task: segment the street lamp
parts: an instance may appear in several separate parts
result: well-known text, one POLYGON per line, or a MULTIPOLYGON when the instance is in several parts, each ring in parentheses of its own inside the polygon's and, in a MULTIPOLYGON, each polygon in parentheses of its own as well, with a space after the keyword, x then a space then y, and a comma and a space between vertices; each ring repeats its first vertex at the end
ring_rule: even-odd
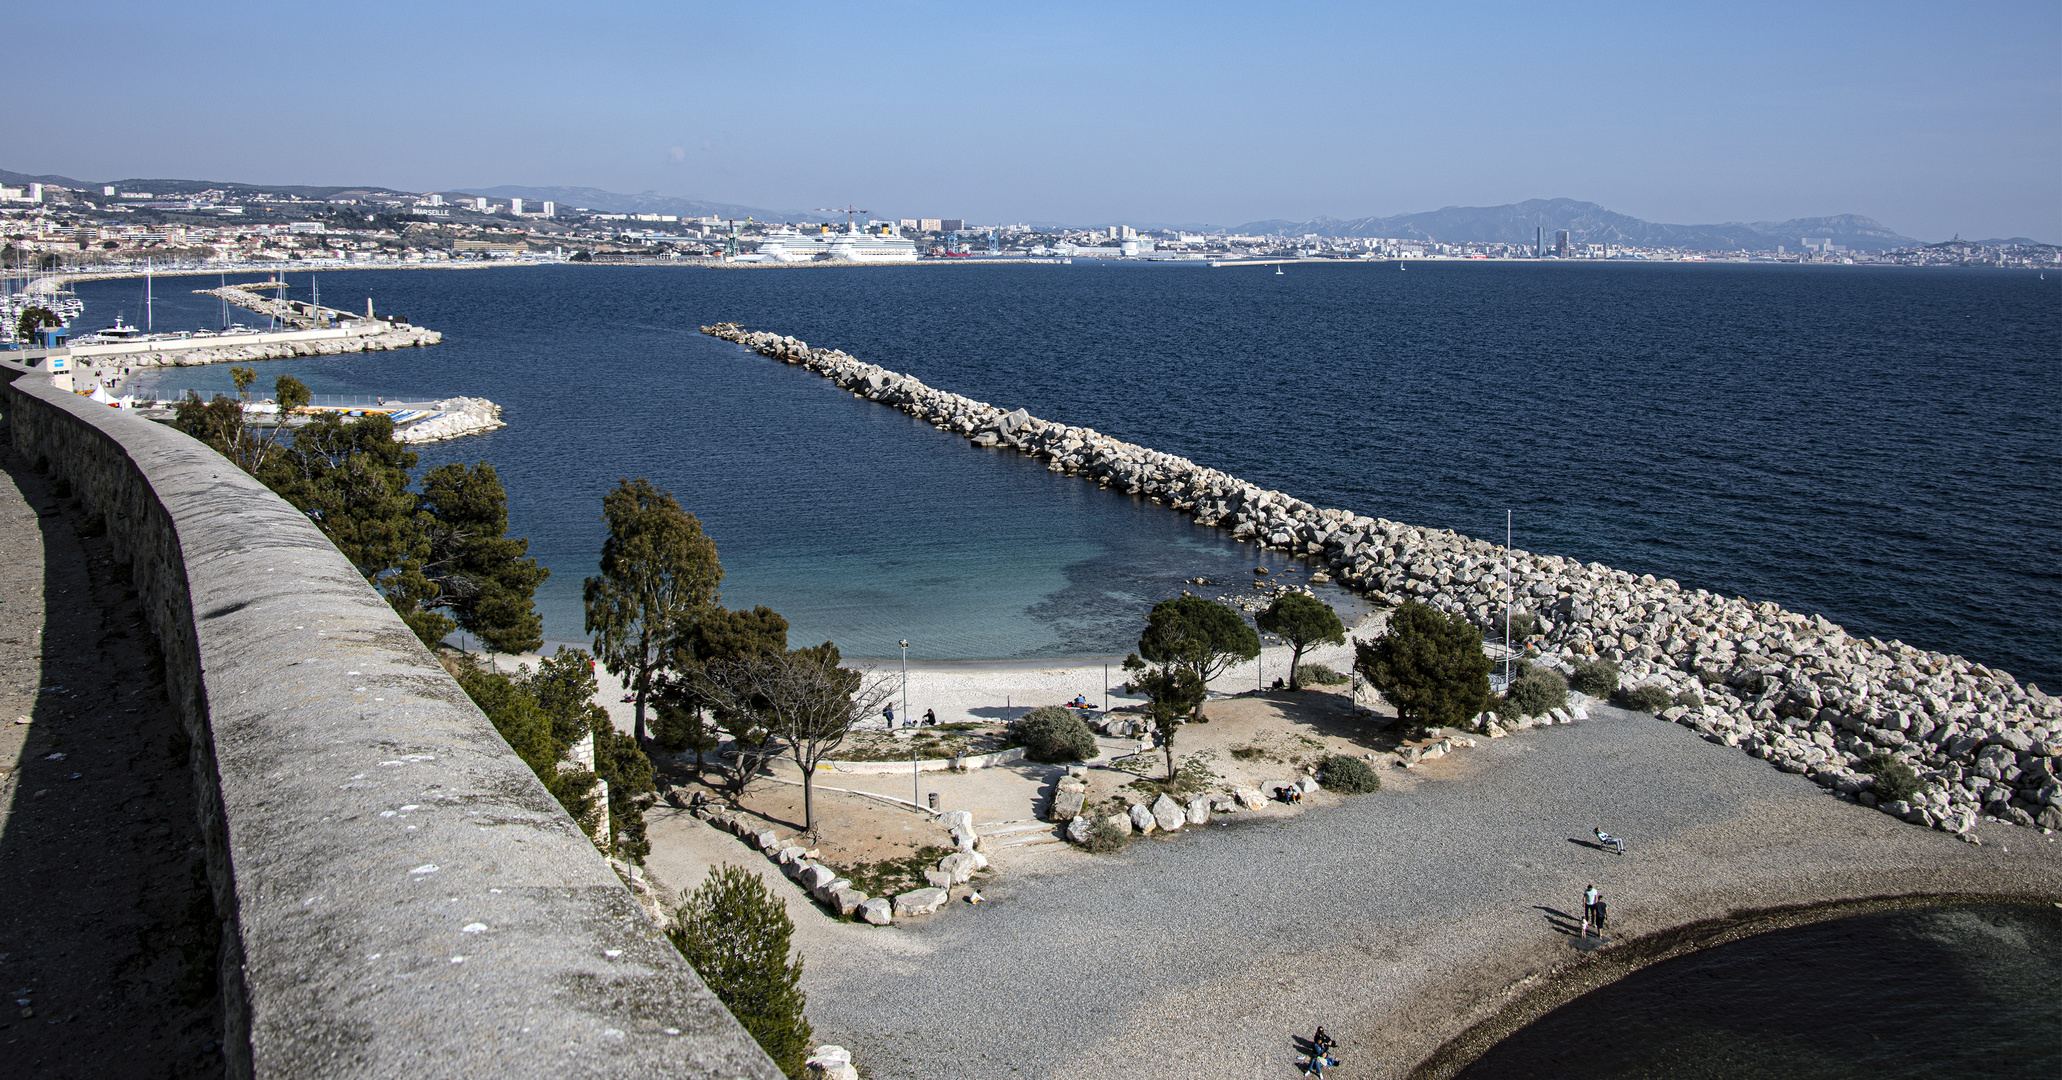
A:
POLYGON ((904 724, 914 726, 913 717, 910 713, 907 695, 907 651, 910 643, 905 639, 901 639, 899 643, 902 659, 902 674, 901 695, 903 707, 904 724))

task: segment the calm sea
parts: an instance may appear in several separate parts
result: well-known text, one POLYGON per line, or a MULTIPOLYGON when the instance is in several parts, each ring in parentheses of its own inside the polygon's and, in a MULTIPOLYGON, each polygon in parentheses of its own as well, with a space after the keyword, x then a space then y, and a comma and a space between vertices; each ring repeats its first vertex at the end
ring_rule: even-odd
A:
POLYGON ((1557 1076, 1615 1080, 1753 1080, 1806 1077, 1828 1080, 1934 1080, 1949 1077, 2053 1079, 2062 1067, 2062 913, 2051 907, 1976 907, 1862 916, 1765 934, 1655 965, 1574 1000, 1503 1041, 1460 1075, 1466 1080, 1557 1076))
MULTIPOLYGON (((2062 283, 2027 272, 1720 265, 1430 263, 1214 269, 1193 265, 956 266, 740 271, 590 267, 321 273, 324 303, 404 314, 447 335, 434 349, 266 363, 325 392, 485 396, 506 407, 507 430, 426 449, 423 462, 489 459, 508 483, 515 526, 554 573, 539 597, 553 639, 580 639, 579 590, 600 546, 599 495, 619 477, 651 476, 700 516, 723 550, 726 603, 782 609, 800 640, 835 639, 850 655, 889 656, 906 636, 913 660, 1110 655, 1131 647, 1140 609, 1198 575, 1230 580, 1282 562, 1151 506, 986 450, 695 331, 704 322, 737 321, 835 347, 961 393, 1179 454, 1324 505, 1496 538, 1512 510, 1518 544, 1828 616, 1853 630, 1963 654, 2053 687, 2061 679, 2062 283)), ((219 304, 188 292, 215 279, 158 279, 158 328, 217 325, 219 304)), ((140 312, 141 282, 82 283, 85 329, 140 312)), ((168 371, 166 387, 226 388, 226 369, 168 371)), ((309 274, 292 273, 293 295, 306 299, 309 274)))

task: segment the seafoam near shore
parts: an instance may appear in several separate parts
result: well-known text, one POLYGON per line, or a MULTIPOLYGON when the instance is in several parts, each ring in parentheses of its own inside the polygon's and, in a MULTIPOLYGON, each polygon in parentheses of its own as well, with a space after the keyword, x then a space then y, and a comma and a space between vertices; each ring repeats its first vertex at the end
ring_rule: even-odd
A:
POLYGON ((1658 685, 1677 702, 1661 715, 1858 800, 1874 803, 1871 778, 1856 769, 1873 752, 1903 757, 1930 783, 1922 798, 1885 803, 1883 809, 1918 824, 1964 833, 1980 813, 2023 825, 2062 828, 2062 704, 2003 671, 1895 641, 1853 637, 1825 618, 1679 586, 1676 582, 1504 547, 1446 530, 1428 529, 1311 504, 1179 457, 932 388, 909 376, 789 337, 719 323, 702 332, 820 374, 842 388, 960 434, 979 446, 1005 447, 1047 460, 1048 468, 1152 499, 1248 541, 1314 560, 1345 586, 1389 605, 1414 599, 1486 624, 1505 602, 1507 574, 1517 607, 1541 618, 1540 661, 1564 668, 1598 656, 1619 662, 1629 685, 1658 685))

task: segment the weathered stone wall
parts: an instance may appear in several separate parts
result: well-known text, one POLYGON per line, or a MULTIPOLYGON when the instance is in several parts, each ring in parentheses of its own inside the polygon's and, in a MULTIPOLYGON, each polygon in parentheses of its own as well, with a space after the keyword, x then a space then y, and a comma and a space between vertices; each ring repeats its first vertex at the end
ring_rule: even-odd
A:
POLYGON ((560 1075, 775 1078, 779 1072, 700 982, 593 846, 383 600, 301 514, 208 448, 173 430, 54 389, 33 373, 0 390, 15 450, 68 482, 88 513, 103 514, 118 559, 128 562, 164 651, 166 688, 187 724, 217 909, 224 923, 222 969, 230 1074, 239 1076, 560 1075))
POLYGON ((1391 605, 1414 599, 1486 626, 1503 609, 1507 570, 1517 609, 1541 618, 1540 661, 1571 672, 1575 663, 1606 657, 1622 665, 1626 686, 1657 685, 1678 701, 1659 714, 1860 801, 1876 804, 1871 778, 1855 768, 1879 750, 1904 758, 1927 783, 1920 798, 1882 803, 1885 810, 1915 823, 1962 833, 1979 813, 2023 825, 2062 829, 2062 704, 2003 671, 1895 641, 1853 637, 1828 620, 1589 563, 1503 547, 1445 530, 1423 528, 1314 505, 1181 458, 929 387, 915 378, 783 336, 720 323, 702 331, 819 374, 855 394, 886 404, 985 446, 1005 447, 1048 460, 1048 468, 1156 500, 1247 541, 1317 560, 1344 586, 1391 605))

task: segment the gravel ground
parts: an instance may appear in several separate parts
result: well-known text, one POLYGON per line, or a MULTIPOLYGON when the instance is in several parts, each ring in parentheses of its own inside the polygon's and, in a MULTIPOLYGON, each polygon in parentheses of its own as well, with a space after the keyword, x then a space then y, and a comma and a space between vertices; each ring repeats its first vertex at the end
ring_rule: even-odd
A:
POLYGON ((886 930, 828 925, 798 935, 818 1041, 846 1044, 872 1077, 1296 1076, 1294 1038, 1322 1023, 1344 1042, 1342 1077, 1400 1076, 1450 1038, 1582 957, 1554 916, 1579 911, 1581 890, 1595 882, 1611 907, 1613 938, 1630 940, 1751 909, 1917 893, 2062 894, 2062 846, 2034 831, 1984 823, 1980 848, 1832 798, 1808 781, 1649 717, 1596 707, 1594 720, 1497 739, 1411 771, 1384 769, 1384 790, 1288 819, 1232 816, 1171 838, 1140 841, 1115 857, 1054 859, 1051 872, 1015 871, 982 890, 991 901, 886 930), (1630 840, 1623 857, 1583 843, 1596 825, 1630 840))

